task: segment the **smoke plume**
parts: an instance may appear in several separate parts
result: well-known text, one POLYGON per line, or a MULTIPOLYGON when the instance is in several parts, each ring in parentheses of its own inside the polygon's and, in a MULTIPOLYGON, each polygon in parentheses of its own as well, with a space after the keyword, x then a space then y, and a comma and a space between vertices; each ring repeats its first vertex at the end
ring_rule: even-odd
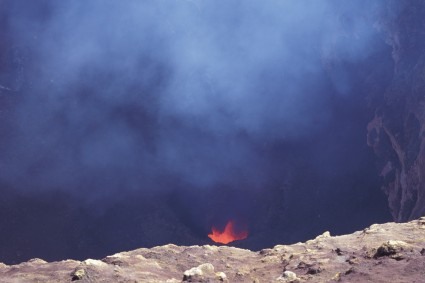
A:
MULTIPOLYGON (((268 178, 268 161, 257 148, 265 144, 311 138, 333 119, 330 103, 334 95, 347 93, 351 86, 342 70, 329 79, 324 72, 324 60, 332 60, 331 55, 350 62, 366 57, 374 47, 367 14, 362 11, 367 2, 315 1, 205 1, 40 1, 35 2, 15 1, 4 2, 3 7, 7 17, 7 30, 18 53, 14 69, 23 66, 24 75, 17 75, 4 86, 18 90, 15 80, 26 79, 15 95, 21 96, 12 113, 13 132, 3 137, 3 153, 0 160, 0 179, 22 190, 52 190, 62 189, 93 194, 111 191, 158 189, 159 179, 178 178, 196 187, 212 187, 223 183, 233 185, 242 181, 261 187, 268 178)), ((369 5, 376 14, 380 6, 374 2, 369 5)))

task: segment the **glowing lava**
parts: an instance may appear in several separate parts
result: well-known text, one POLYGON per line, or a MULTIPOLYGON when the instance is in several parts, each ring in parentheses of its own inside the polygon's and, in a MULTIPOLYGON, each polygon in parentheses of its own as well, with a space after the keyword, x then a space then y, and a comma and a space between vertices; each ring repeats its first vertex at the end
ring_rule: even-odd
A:
POLYGON ((207 235, 209 238, 218 243, 227 244, 236 240, 241 240, 247 238, 249 232, 245 231, 237 232, 234 229, 234 225, 233 221, 229 221, 226 225, 224 231, 222 232, 217 229, 214 227, 212 227, 212 233, 207 235))

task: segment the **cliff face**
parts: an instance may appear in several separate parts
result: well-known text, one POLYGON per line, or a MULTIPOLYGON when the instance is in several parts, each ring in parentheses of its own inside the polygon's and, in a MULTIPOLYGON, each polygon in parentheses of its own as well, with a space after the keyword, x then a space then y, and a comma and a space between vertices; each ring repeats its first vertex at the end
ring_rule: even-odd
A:
POLYGON ((309 241, 292 245, 280 245, 257 252, 225 246, 183 246, 169 245, 120 253, 98 260, 90 259, 83 261, 68 260, 48 263, 40 259, 35 259, 16 265, 5 265, 0 262, 0 277, 2 282, 160 282, 367 282, 388 282, 391 277, 391 282, 422 282, 425 275, 425 242, 423 236, 425 229, 425 217, 415 221, 401 224, 393 223, 374 225, 361 231, 348 235, 333 237, 327 232, 309 241))
MULTIPOLYGON (((425 132, 425 35, 424 31, 425 27, 424 17, 425 13, 425 4, 420 1, 407 1, 400 7, 396 17, 388 18, 378 26, 387 36, 387 43, 393 47, 392 56, 394 63, 394 71, 392 81, 383 94, 374 100, 375 117, 368 125, 368 143, 374 150, 379 159, 379 164, 383 181, 383 189, 387 195, 392 215, 395 221, 404 221, 416 218, 425 214, 425 132)), ((391 8, 387 14, 391 15, 391 8)))

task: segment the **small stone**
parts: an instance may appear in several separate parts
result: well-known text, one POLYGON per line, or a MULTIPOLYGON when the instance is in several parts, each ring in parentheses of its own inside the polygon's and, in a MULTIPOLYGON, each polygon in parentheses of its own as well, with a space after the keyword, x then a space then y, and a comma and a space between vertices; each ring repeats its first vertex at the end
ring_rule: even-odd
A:
POLYGON ((322 270, 320 266, 316 263, 306 263, 302 261, 297 265, 297 269, 307 269, 306 274, 308 274, 312 275, 320 273, 322 270))
POLYGON ((314 265, 310 267, 309 267, 307 271, 307 275, 308 274, 312 275, 320 273, 322 270, 320 266, 314 265))
POLYGON ((282 276, 281 276, 277 278, 277 281, 286 282, 297 282, 299 280, 297 276, 294 272, 290 271, 285 271, 282 276))
POLYGON ((107 265, 107 263, 103 262, 103 261, 91 259, 86 259, 88 260, 84 260, 83 263, 87 265, 97 266, 100 267, 104 266, 105 268, 107 265))
POLYGON ((332 236, 331 235, 329 231, 324 232, 321 236, 324 238, 328 238, 332 236))
POLYGON ((351 265, 360 263, 359 262, 359 258, 358 260, 355 256, 351 256, 350 258, 345 261, 351 265))
POLYGON ((200 280, 204 278, 205 277, 212 277, 210 276, 214 274, 214 267, 213 265, 209 263, 204 263, 206 264, 202 264, 197 267, 192 268, 184 272, 183 281, 191 281, 200 280))
POLYGON ((108 264, 112 264, 112 265, 121 267, 125 267, 129 266, 129 263, 124 261, 119 258, 112 257, 108 257, 102 260, 102 261, 108 264))
POLYGON ((36 264, 46 264, 47 262, 39 258, 32 258, 34 259, 30 259, 28 262, 36 264))
POLYGON ((237 270, 236 275, 240 277, 245 276, 245 273, 240 271, 238 271, 237 270))
POLYGON ((219 251, 219 248, 217 246, 205 245, 204 246, 205 249, 210 251, 217 252, 219 251))
POLYGON ((333 276, 331 280, 336 281, 340 281, 341 279, 341 273, 339 272, 337 273, 333 276))
POLYGON ((217 277, 219 281, 227 281, 227 277, 225 273, 223 272, 218 272, 216 273, 216 277, 217 277))
POLYGON ((272 254, 273 250, 271 249, 264 249, 260 250, 259 254, 263 256, 266 256, 272 254))
POLYGON ((322 234, 317 236, 314 240, 310 240, 305 243, 309 244, 313 244, 317 243, 317 241, 328 238, 332 237, 331 236, 329 231, 327 231, 322 234))
POLYGON ((315 240, 317 240, 326 238, 330 238, 331 236, 330 232, 328 231, 327 231, 322 234, 316 237, 315 240))
POLYGON ((340 256, 343 255, 342 250, 339 248, 338 247, 335 251, 339 257, 340 256))
POLYGON ((347 270, 344 274, 346 275, 350 274, 354 272, 354 268, 351 268, 347 270))
POLYGON ((86 275, 86 273, 84 269, 76 269, 71 275, 71 281, 75 281, 83 279, 86 275))
POLYGON ((385 231, 381 228, 380 228, 378 224, 374 224, 369 227, 364 229, 363 232, 365 234, 375 234, 379 232, 383 232, 385 231))
POLYGON ((376 258, 384 256, 392 256, 402 251, 409 246, 408 245, 408 244, 402 241, 389 240, 381 245, 377 250, 374 256, 374 258, 376 258))

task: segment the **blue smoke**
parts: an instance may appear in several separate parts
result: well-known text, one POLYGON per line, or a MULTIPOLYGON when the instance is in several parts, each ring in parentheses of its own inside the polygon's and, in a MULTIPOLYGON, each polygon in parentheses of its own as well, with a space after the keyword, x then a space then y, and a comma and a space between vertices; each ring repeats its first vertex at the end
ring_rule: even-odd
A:
POLYGON ((262 149, 275 144, 311 140, 332 121, 331 105, 333 97, 351 95, 353 84, 343 67, 332 68, 364 59, 374 50, 376 33, 370 16, 383 11, 383 1, 285 1, 281 0, 259 1, 214 1, 210 0, 174 1, 95 1, 2 1, 6 30, 14 49, 25 55, 13 55, 20 59, 3 72, 13 77, 0 76, 1 94, 20 97, 8 113, 8 120, 2 122, 14 128, 3 136, 0 160, 0 181, 21 190, 64 190, 94 197, 128 191, 165 189, 177 179, 196 188, 212 188, 219 185, 238 186, 242 183, 259 189, 270 180, 270 168, 287 168, 284 160, 277 164, 262 149))

